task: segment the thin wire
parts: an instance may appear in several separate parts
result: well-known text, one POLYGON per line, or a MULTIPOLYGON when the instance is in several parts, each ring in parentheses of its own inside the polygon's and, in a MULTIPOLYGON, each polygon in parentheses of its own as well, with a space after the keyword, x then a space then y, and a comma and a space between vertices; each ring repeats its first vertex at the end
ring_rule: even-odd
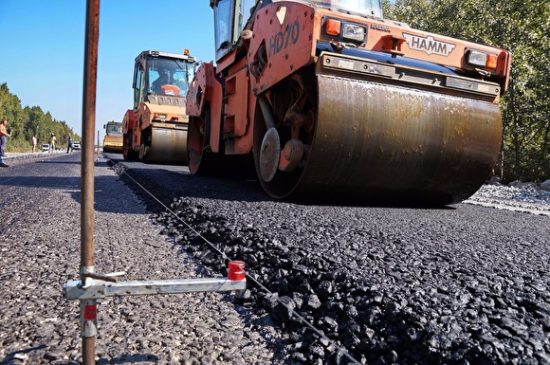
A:
MULTIPOLYGON (((163 207, 188 228, 210 246, 214 250, 222 256, 226 260, 231 261, 231 259, 217 246, 209 240, 184 220, 175 212, 167 206, 146 188, 137 181, 123 169, 121 173, 125 175, 130 179, 154 200, 163 207)), ((283 306, 302 323, 323 339, 328 341, 335 345, 340 352, 350 360, 357 364, 361 364, 358 360, 353 357, 346 349, 340 346, 333 340, 327 337, 322 331, 318 329, 311 323, 292 308, 288 306, 277 297, 276 298, 277 302, 283 306)), ((249 279, 265 292, 271 295, 275 294, 252 276, 245 271, 245 275, 249 279)))
POLYGON ((110 229, 109 219, 106 219, 107 233, 108 242, 112 265, 112 272, 115 272, 116 270, 116 258, 115 258, 110 229))

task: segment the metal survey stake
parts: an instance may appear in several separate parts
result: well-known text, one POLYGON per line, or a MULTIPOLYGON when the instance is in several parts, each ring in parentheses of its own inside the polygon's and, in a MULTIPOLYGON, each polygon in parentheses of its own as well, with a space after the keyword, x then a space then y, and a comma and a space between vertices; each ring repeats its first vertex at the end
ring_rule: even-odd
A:
MULTIPOLYGON (((94 144, 96 100, 99 18, 100 0, 88 0, 86 10, 85 53, 83 99, 82 130, 81 190, 81 257, 80 274, 81 282, 85 282, 87 273, 94 273, 94 259, 93 255, 94 247, 93 235, 94 229, 94 144)), ((95 298, 90 300, 80 300, 80 314, 82 345, 83 364, 95 364, 95 341, 97 333, 96 323, 97 305, 95 298)))
MULTIPOLYGON (((97 310, 98 300, 116 296, 171 294, 176 294, 198 292, 216 292, 242 290, 246 288, 246 275, 244 271, 244 262, 238 261, 229 261, 227 268, 227 278, 211 278, 158 280, 134 281, 119 281, 118 277, 125 275, 125 272, 106 274, 94 272, 94 198, 95 126, 97 73, 100 0, 87 0, 86 16, 85 55, 83 98, 82 129, 81 184, 81 247, 80 280, 73 280, 66 283, 63 289, 64 297, 70 300, 78 300, 80 304, 80 317, 82 344, 82 364, 87 365, 95 365, 95 345, 97 333, 97 310)), ((97 148, 99 149, 99 131, 97 148)))
MULTIPOLYGON (((94 141, 97 74, 97 59, 99 32, 99 0, 88 0, 86 4, 86 40, 84 62, 84 91, 82 103, 82 155, 81 168, 82 182, 80 227, 81 231, 80 266, 80 282, 85 282, 87 273, 94 273, 94 141)), ((97 333, 96 323, 97 303, 95 299, 80 300, 80 334, 82 338, 82 364, 95 364, 95 340, 97 333)))

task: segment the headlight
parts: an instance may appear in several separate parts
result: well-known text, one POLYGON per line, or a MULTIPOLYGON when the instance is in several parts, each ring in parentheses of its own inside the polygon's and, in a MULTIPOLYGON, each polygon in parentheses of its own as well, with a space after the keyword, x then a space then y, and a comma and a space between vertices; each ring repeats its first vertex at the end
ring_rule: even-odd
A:
POLYGON ((332 37, 337 37, 341 40, 344 40, 358 42, 364 42, 366 37, 367 27, 359 24, 348 23, 335 19, 327 19, 324 26, 324 30, 326 34, 332 37))
POLYGON ((365 34, 366 32, 364 27, 358 25, 346 23, 345 22, 342 26, 342 37, 346 39, 361 42, 363 42, 365 38, 365 34))
POLYGON ((496 69, 497 65, 497 55, 489 54, 480 51, 472 50, 468 50, 466 57, 467 63, 471 65, 478 66, 490 69, 496 69))

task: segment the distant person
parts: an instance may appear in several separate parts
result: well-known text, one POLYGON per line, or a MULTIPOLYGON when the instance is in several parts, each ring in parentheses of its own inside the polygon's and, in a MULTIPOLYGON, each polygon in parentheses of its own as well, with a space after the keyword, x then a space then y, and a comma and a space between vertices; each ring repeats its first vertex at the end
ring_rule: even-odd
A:
POLYGON ((4 161, 5 152, 5 148, 7 144, 7 140, 10 135, 7 130, 7 128, 8 120, 5 118, 1 120, 0 125, 0 167, 9 167, 4 161))
POLYGON ((71 137, 69 134, 68 138, 67 153, 72 152, 73 152, 73 142, 71 137))
POLYGON ((37 139, 36 135, 33 135, 32 140, 32 152, 34 153, 36 152, 37 140, 37 139))
POLYGON ((49 151, 50 153, 55 152, 56 138, 54 134, 54 133, 51 134, 50 143, 50 147, 49 151))
POLYGON ((159 71, 159 76, 152 84, 152 89, 154 93, 158 94, 162 94, 165 92, 162 88, 163 85, 170 84, 171 74, 170 70, 166 69, 159 71))

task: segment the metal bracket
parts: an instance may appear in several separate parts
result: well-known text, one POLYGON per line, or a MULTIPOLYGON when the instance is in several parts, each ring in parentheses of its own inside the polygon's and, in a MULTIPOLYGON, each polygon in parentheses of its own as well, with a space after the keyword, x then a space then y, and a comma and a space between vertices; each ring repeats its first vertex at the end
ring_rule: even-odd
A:
POLYGON ((120 272, 108 274, 96 274, 92 266, 82 267, 81 274, 82 280, 70 280, 63 286, 63 294, 66 299, 80 301, 81 336, 85 339, 97 336, 97 300, 109 297, 166 294, 177 294, 181 293, 242 290, 246 289, 246 275, 244 269, 244 263, 240 261, 229 261, 227 269, 227 278, 206 278, 163 280, 129 281, 119 282, 118 277, 124 275, 124 272, 120 272))
POLYGON ((228 264, 228 274, 227 278, 207 278, 185 279, 159 280, 133 281, 125 281, 119 282, 117 277, 125 274, 121 272, 103 275, 88 272, 84 274, 84 283, 80 280, 73 280, 69 281, 64 285, 63 290, 64 297, 70 300, 79 300, 83 301, 103 299, 108 297, 165 294, 174 294, 194 292, 218 292, 225 291, 242 290, 246 289, 246 275, 244 271, 244 263, 240 261, 230 261, 228 264))
POLYGON ((209 278, 187 279, 138 281, 111 282, 87 278, 85 287, 80 280, 75 280, 67 282, 64 286, 63 290, 65 298, 72 300, 104 299, 108 297, 165 294, 173 294, 195 292, 201 292, 242 290, 246 289, 246 279, 236 281, 225 278, 209 278))

